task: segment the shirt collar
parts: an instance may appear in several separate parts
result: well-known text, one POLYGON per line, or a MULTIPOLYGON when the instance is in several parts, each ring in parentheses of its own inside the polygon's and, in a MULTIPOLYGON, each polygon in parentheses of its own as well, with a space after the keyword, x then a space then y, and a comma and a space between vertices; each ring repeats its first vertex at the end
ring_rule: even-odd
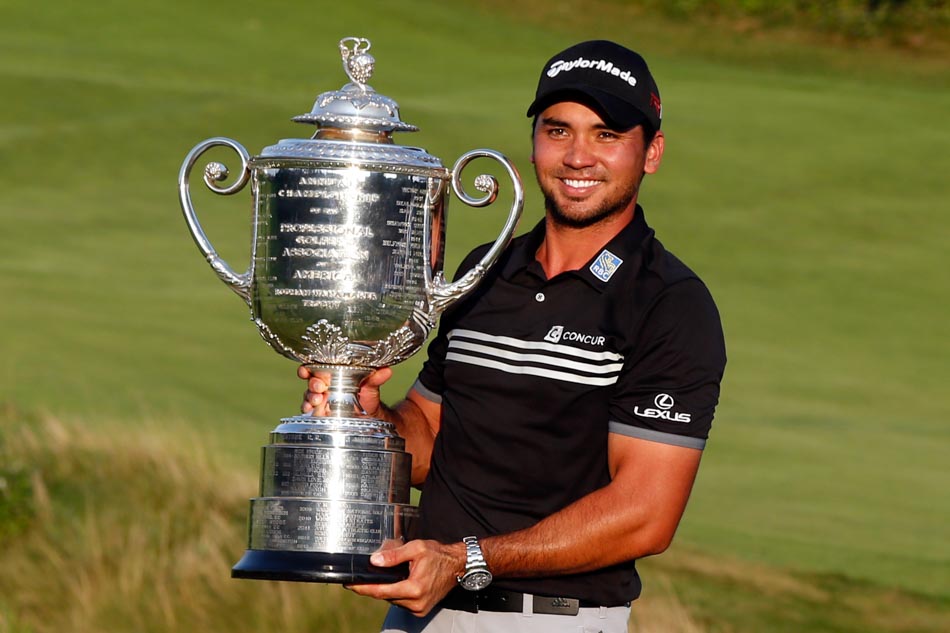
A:
MULTIPOLYGON (((633 219, 615 236, 602 247, 593 257, 579 269, 566 274, 576 275, 598 290, 604 289, 614 277, 612 276, 606 281, 591 270, 592 266, 606 250, 618 260, 623 261, 616 270, 618 274, 625 266, 629 269, 638 266, 641 259, 641 252, 645 243, 654 236, 654 231, 648 226, 643 209, 637 205, 633 219)), ((543 277, 539 263, 535 259, 536 253, 544 238, 545 232, 545 222, 543 218, 513 249, 510 257, 502 264, 501 275, 509 280, 520 271, 527 270, 543 277)))

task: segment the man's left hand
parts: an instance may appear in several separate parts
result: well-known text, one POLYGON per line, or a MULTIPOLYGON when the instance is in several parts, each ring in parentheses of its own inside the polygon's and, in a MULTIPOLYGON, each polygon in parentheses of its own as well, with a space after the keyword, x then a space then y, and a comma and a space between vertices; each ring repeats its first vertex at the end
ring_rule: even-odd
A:
POLYGON ((348 585, 347 588, 358 594, 384 600, 406 609, 418 617, 426 616, 457 584, 457 577, 464 571, 466 556, 463 543, 443 544, 433 540, 413 540, 399 547, 374 553, 371 558, 371 564, 382 567, 390 567, 408 562, 410 567, 410 576, 405 580, 390 584, 372 584, 348 585))

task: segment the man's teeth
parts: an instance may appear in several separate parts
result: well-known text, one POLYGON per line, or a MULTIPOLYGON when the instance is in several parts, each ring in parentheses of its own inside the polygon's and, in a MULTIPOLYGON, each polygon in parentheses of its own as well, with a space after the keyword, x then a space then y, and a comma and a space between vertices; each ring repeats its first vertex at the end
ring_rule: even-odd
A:
POLYGON ((576 188, 582 188, 595 186, 600 181, 592 180, 586 180, 564 179, 564 182, 569 186, 576 188))

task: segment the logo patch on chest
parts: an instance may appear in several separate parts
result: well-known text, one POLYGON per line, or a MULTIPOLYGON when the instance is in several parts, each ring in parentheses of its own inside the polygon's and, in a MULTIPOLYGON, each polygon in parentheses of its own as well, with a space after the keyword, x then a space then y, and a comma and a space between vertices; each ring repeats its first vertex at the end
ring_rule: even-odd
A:
POLYGON ((592 274, 599 279, 607 283, 616 271, 622 265, 623 260, 608 250, 604 249, 598 256, 589 268, 592 274))
POLYGON ((566 330, 563 325, 556 325, 551 327, 547 334, 543 337, 545 341, 557 344, 562 342, 579 342, 585 344, 599 346, 603 346, 606 340, 606 336, 586 334, 574 331, 566 330))

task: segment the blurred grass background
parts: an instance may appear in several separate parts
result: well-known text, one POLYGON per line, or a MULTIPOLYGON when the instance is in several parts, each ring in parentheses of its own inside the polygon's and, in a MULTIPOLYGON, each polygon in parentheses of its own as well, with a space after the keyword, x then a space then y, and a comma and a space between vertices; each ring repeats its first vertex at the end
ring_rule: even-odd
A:
MULTIPOLYGON (((343 85, 336 41, 349 34, 369 37, 377 60, 372 86, 400 103, 403 118, 422 129, 396 141, 425 148, 448 164, 467 149, 490 146, 515 160, 530 190, 523 231, 542 215, 531 172, 528 121, 524 116, 541 66, 552 53, 588 36, 614 38, 645 53, 662 89, 668 150, 661 171, 644 186, 642 201, 663 242, 699 272, 715 294, 724 320, 730 357, 721 406, 690 506, 671 552, 643 563, 646 589, 633 618, 639 631, 950 631, 950 477, 948 472, 950 244, 950 59, 939 11, 923 28, 854 31, 723 9, 729 2, 658 3, 596 0, 586 3, 481 0, 324 4, 232 2, 221 8, 184 2, 28 3, 0 2, 0 618, 0 631, 373 630, 383 607, 334 587, 231 581, 227 571, 243 550, 246 501, 256 491, 258 450, 279 417, 295 412, 302 389, 292 365, 259 341, 242 302, 217 281, 192 244, 178 210, 175 181, 184 153, 207 136, 230 136, 254 153, 278 140, 310 133, 289 118, 309 110, 316 94, 343 85)), ((249 257, 250 196, 219 197, 194 187, 196 209, 217 250, 242 271, 249 257)), ((472 210, 454 200, 450 206, 448 268, 499 230, 506 209, 472 210)), ((389 396, 396 398, 414 378, 420 355, 399 367, 389 396)))

